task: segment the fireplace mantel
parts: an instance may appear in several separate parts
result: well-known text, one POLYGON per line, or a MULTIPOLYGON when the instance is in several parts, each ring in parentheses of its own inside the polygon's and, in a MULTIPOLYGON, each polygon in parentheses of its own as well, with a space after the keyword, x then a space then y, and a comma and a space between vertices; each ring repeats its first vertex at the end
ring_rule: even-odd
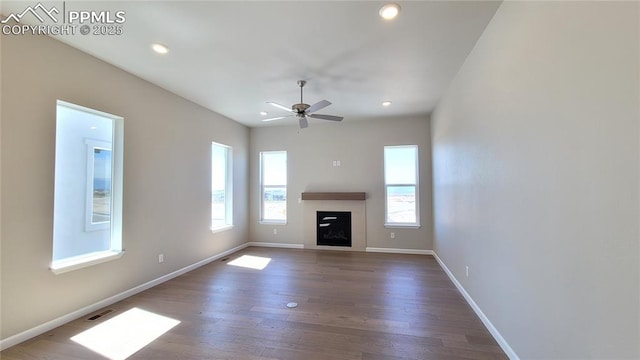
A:
POLYGON ((303 200, 366 200, 366 192, 303 192, 301 198, 303 200))

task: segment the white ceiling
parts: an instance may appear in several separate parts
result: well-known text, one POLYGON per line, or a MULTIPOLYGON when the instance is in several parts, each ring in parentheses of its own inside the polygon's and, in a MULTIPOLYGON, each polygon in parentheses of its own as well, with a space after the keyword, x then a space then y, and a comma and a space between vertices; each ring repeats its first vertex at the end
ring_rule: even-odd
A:
MULTIPOLYGON (((421 115, 430 113, 499 6, 500 1, 397 1, 403 9, 394 21, 384 21, 377 14, 384 1, 130 1, 81 2, 66 1, 66 9, 126 11, 126 19, 121 36, 76 35, 57 37, 62 41, 218 113, 251 127, 269 125, 298 124, 293 118, 269 123, 261 122, 260 111, 268 111, 267 117, 286 115, 284 111, 268 105, 267 100, 289 106, 300 101, 297 80, 306 79, 305 102, 310 105, 324 98, 334 103, 319 113, 345 116, 345 121, 370 118, 421 115), (162 42, 170 48, 169 54, 161 56, 150 50, 151 42, 162 42), (385 99, 394 103, 388 109, 380 106, 385 99)), ((16 2, 2 1, 2 14, 17 12, 38 2, 16 2)), ((61 4, 55 1, 44 4, 61 4)))

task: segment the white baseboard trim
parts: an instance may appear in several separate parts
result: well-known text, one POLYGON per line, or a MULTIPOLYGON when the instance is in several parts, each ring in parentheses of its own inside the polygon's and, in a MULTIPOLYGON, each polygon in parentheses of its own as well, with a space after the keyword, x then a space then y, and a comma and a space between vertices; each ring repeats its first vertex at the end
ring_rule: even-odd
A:
POLYGON ((448 276, 483 323, 508 357, 512 360, 521 360, 518 356, 483 312, 448 268, 435 252, 433 252, 434 257, 444 271, 448 276))
POLYGON ((280 248, 302 249, 304 248, 304 244, 279 243, 259 242, 258 242, 249 242, 247 246, 265 247, 280 248))
MULTIPOLYGON (((408 254, 433 255, 433 251, 431 250, 408 249, 392 248, 386 248, 366 247, 365 252, 385 253, 408 254)), ((264 247, 281 248, 300 249, 304 249, 304 245, 302 244, 281 243, 259 242, 248 242, 248 246, 264 247)))
POLYGON ((370 247, 366 247, 365 252, 384 253, 407 254, 430 255, 434 254, 433 250, 406 249, 394 248, 384 248, 370 247))
POLYGON ((30 339, 77 319, 120 301, 155 286, 179 276, 228 255, 248 247, 248 242, 231 249, 215 255, 183 268, 140 285, 108 298, 75 311, 22 332, 4 339, 0 339, 0 351, 30 339))

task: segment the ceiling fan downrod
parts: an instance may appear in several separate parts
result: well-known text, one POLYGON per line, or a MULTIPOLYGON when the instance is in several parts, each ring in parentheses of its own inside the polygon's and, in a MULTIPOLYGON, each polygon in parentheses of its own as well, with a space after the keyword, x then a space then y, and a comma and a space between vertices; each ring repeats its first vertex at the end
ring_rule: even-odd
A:
POLYGON ((311 106, 309 105, 304 103, 303 100, 303 87, 305 86, 306 82, 305 80, 300 80, 297 82, 300 88, 300 102, 299 104, 295 104, 292 106, 292 110, 296 113, 296 116, 300 117, 304 117, 305 115, 305 111, 311 106))
POLYGON ((303 87, 305 86, 306 82, 305 80, 300 80, 296 83, 299 85, 300 89, 300 96, 301 94, 300 100, 301 98, 300 102, 301 104, 305 103, 303 101, 303 87))

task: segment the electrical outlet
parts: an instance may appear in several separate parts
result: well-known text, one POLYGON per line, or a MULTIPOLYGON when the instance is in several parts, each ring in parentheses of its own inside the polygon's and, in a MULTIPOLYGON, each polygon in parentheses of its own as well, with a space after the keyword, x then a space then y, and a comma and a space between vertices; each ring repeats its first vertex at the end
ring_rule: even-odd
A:
POLYGON ((158 261, 159 263, 163 263, 164 261, 164 254, 159 254, 158 257, 158 261))
POLYGON ((277 235, 277 230, 275 227, 273 230, 273 234, 276 235, 277 235))
POLYGON ((395 239, 395 232, 391 232, 390 234, 390 238, 393 239, 395 239))
POLYGON ((338 167, 342 166, 341 165, 341 161, 339 160, 336 161, 338 167))
POLYGON ((466 266, 466 277, 470 276, 469 275, 469 268, 470 267, 466 266))

